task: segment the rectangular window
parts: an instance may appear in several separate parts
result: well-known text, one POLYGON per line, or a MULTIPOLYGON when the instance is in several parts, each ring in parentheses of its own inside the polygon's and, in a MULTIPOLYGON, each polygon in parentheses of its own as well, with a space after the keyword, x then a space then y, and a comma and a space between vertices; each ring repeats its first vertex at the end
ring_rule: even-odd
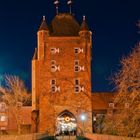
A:
POLYGON ((75 79, 75 85, 79 85, 80 83, 79 79, 75 79))
POLYGON ((75 54, 78 54, 79 52, 79 48, 75 48, 75 54))
POLYGON ((52 85, 54 86, 51 86, 51 91, 52 93, 56 92, 56 86, 52 85))
POLYGON ((79 63, 79 60, 78 60, 73 61, 75 62, 75 67, 77 65, 78 67, 79 63))
POLYGON ((79 70, 79 66, 76 65, 74 68, 75 72, 78 72, 79 70))
POLYGON ((51 67, 51 72, 55 72, 56 71, 56 67, 57 66, 53 65, 51 67))
POLYGON ((0 121, 6 121, 6 116, 2 115, 1 117, 0 115, 0 121))
POLYGON ((109 103, 109 108, 114 108, 114 103, 109 103))
POLYGON ((50 83, 52 84, 50 85, 55 85, 56 84, 56 80, 54 79, 52 79, 50 83))
POLYGON ((75 86, 74 91, 75 93, 79 93, 80 89, 79 86, 75 86))
POLYGON ((1 102, 0 105, 0 112, 5 112, 6 110, 6 104, 3 102, 1 102))

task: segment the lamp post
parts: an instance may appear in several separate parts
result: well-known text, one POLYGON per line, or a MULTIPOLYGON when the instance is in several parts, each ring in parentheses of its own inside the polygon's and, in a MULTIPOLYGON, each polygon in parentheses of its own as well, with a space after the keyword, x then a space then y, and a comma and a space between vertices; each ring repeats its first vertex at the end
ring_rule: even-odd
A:
POLYGON ((84 132, 84 123, 86 119, 86 118, 85 114, 82 114, 81 117, 83 128, 83 134, 84 132))

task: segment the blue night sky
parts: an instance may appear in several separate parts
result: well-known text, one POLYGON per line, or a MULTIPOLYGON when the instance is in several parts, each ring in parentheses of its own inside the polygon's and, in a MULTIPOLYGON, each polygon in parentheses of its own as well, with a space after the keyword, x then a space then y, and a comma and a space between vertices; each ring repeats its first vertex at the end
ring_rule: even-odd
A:
MULTIPOLYGON (((110 75, 117 71, 119 67, 119 62, 123 56, 128 54, 139 40, 140 36, 138 33, 138 28, 136 27, 136 23, 140 18, 140 0, 78 0, 73 1, 73 6, 72 10, 78 22, 81 23, 83 15, 85 15, 90 29, 93 33, 92 60, 92 87, 93 91, 112 91, 113 87, 110 83, 109 79, 110 75)), ((43 15, 46 15, 47 23, 49 24, 55 15, 55 8, 53 4, 53 0, 5 0, 1 0, 0 7, 0 81, 2 81, 4 74, 14 74, 18 75, 25 80, 28 88, 30 91, 31 81, 31 60, 33 55, 34 49, 37 45, 37 41, 36 34, 41 21, 43 15)), ((60 12, 68 12, 69 10, 66 4, 66 0, 60 0, 60 12)))

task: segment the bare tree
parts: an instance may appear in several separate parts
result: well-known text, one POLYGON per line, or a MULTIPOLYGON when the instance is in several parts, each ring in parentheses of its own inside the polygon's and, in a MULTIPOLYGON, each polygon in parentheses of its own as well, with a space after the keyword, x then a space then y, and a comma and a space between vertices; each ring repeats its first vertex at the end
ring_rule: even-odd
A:
POLYGON ((113 81, 116 85, 116 86, 118 93, 115 97, 114 99, 114 103, 116 107, 116 109, 115 113, 112 117, 111 122, 108 116, 106 119, 106 124, 107 124, 105 128, 106 132, 112 131, 114 133, 119 135, 132 136, 138 136, 140 133, 140 88, 140 44, 138 44, 128 56, 123 58, 121 61, 121 68, 119 72, 113 77, 113 81))
POLYGON ((21 120, 20 116, 21 111, 21 107, 24 105, 26 105, 30 104, 31 100, 31 95, 27 93, 27 89, 26 89, 23 81, 17 76, 7 75, 9 76, 5 76, 5 85, 0 87, 0 92, 4 93, 3 94, 3 98, 2 96, 4 102, 6 103, 9 109, 9 110, 15 117, 17 125, 18 133, 20 133, 21 129, 20 130, 21 120))

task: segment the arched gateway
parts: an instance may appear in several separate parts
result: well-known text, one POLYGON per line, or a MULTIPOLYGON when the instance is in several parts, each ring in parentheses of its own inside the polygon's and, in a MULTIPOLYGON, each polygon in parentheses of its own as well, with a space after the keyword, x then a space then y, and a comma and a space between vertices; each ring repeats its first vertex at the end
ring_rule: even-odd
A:
POLYGON ((61 134, 66 135, 74 135, 76 134, 77 126, 77 122, 75 117, 72 113, 67 110, 66 110, 62 112, 58 115, 58 116, 56 120, 56 135, 63 135, 61 134))

